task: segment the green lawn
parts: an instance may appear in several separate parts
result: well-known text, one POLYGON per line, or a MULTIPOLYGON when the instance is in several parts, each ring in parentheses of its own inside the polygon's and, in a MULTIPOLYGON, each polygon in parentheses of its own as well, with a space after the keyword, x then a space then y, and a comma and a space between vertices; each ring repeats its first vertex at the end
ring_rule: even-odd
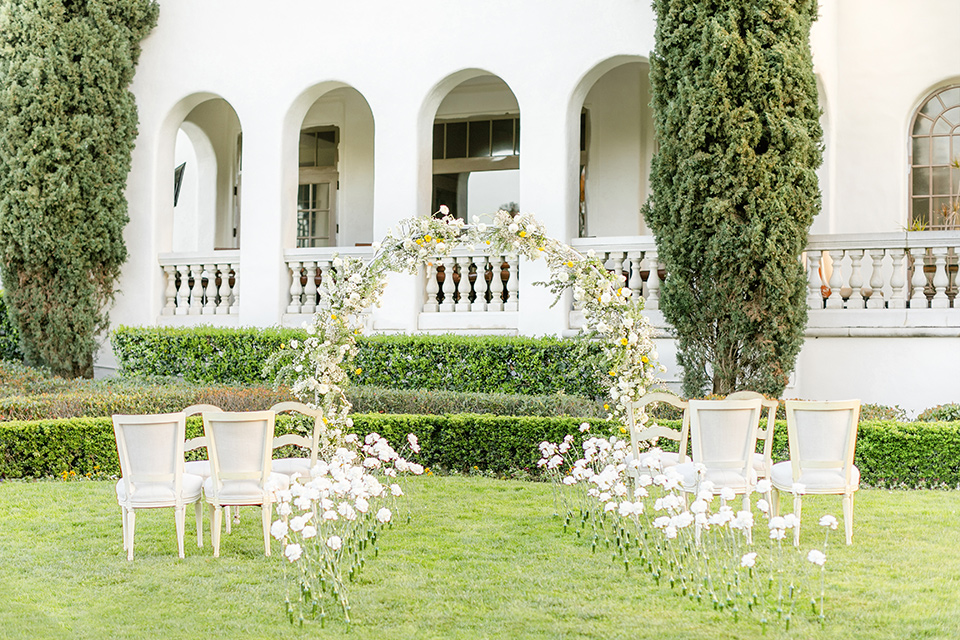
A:
MULTIPOLYGON (((172 510, 139 511, 135 562, 127 563, 121 548, 120 519, 111 482, 0 482, 0 638, 337 638, 376 639, 437 638, 647 638, 668 639, 761 638, 760 628, 753 622, 734 623, 730 616, 678 597, 637 571, 626 575, 607 553, 591 554, 590 547, 561 532, 553 511, 550 485, 463 477, 427 477, 410 480, 407 493, 413 519, 384 533, 379 558, 372 558, 352 592, 354 623, 348 632, 337 613, 323 629, 315 622, 302 629, 290 626, 280 612, 287 585, 277 544, 273 558, 263 558, 256 510, 245 511, 244 520, 222 543, 221 558, 214 560, 209 545, 199 550, 188 538, 186 560, 177 560, 172 510)), ((790 634, 772 628, 765 637, 832 638, 960 638, 960 492, 862 490, 857 496, 855 545, 829 547, 827 625, 823 633, 807 622, 795 627, 790 634)), ((805 547, 821 536, 812 522, 823 512, 840 513, 838 497, 805 498, 805 547)))

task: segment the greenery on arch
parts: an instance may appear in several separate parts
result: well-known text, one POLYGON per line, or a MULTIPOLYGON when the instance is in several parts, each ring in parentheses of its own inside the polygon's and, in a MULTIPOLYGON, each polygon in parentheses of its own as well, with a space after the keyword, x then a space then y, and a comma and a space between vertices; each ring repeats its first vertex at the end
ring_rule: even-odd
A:
POLYGON ((364 328, 363 313, 379 303, 389 272, 416 274, 427 261, 450 254, 456 247, 485 248, 496 254, 521 255, 531 260, 545 259, 551 273, 547 286, 558 295, 569 287, 583 311, 586 325, 602 343, 602 368, 611 416, 625 420, 627 402, 644 395, 661 369, 652 339, 653 328, 643 313, 643 300, 624 285, 623 274, 608 272, 594 255, 584 256, 566 244, 547 236, 543 225, 529 214, 514 216, 501 209, 489 225, 478 221, 470 226, 448 215, 404 219, 375 248, 375 256, 367 263, 357 258, 335 257, 333 277, 324 277, 318 290, 318 311, 306 327, 307 339, 290 341, 266 366, 277 369, 276 382, 288 384, 299 398, 324 412, 326 423, 333 429, 350 427, 350 405, 343 388, 354 371, 351 364, 357 351, 356 340, 364 328))

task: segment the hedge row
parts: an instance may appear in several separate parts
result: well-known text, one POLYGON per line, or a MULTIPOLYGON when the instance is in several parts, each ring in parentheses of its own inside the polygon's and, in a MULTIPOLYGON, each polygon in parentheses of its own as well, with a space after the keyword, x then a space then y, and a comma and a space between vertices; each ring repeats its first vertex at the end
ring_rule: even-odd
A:
MULTIPOLYGON (((540 395, 558 393, 597 399, 604 393, 589 364, 599 354, 600 346, 584 340, 493 336, 418 335, 364 336, 358 342, 359 352, 354 365, 362 372, 353 378, 356 384, 403 389, 440 389, 452 391, 540 395)), ((282 329, 246 329, 149 327, 118 327, 110 336, 122 375, 149 376, 179 376, 188 381, 251 384, 265 381, 263 367, 269 355, 294 338, 302 340, 306 335, 302 330, 282 329)))
MULTIPOLYGON (((558 441, 569 432, 580 438, 578 418, 506 417, 464 414, 438 416, 359 414, 354 416, 355 431, 361 435, 375 430, 399 447, 408 433, 416 433, 423 448, 418 460, 427 466, 454 471, 478 470, 500 474, 524 471, 536 476, 537 446, 543 440, 558 441)), ((915 423, 869 422, 860 424, 856 460, 865 485, 894 488, 960 488, 960 423, 915 423)), ((118 474, 117 456, 111 422, 108 417, 0 423, 0 478, 45 477, 73 471, 77 474, 118 474)), ((779 423, 773 452, 776 461, 787 458, 786 427, 779 423)), ((309 423, 283 417, 277 421, 277 433, 309 430, 309 423)), ((615 428, 611 422, 593 419, 594 433, 615 428)), ((201 427, 198 417, 188 420, 188 436, 199 434, 201 427)))
MULTIPOLYGON (((506 417, 469 414, 432 416, 408 415, 355 414, 353 418, 355 432, 362 435, 375 431, 389 439, 398 449, 404 445, 407 433, 414 433, 420 441, 421 451, 415 459, 428 467, 456 471, 481 470, 504 475, 519 470, 535 475, 539 452, 536 446, 543 440, 559 441, 569 432, 580 436, 578 429, 583 420, 576 418, 506 417)), ((77 475, 119 475, 119 465, 111 418, 74 418, 0 423, 0 478, 22 478, 58 476, 72 471, 77 475)), ((276 435, 291 432, 306 433, 313 427, 310 418, 279 416, 276 425, 276 435)), ((187 420, 187 438, 202 434, 202 422, 198 416, 187 420)), ((593 418, 594 430, 610 430, 613 424, 593 418)), ((285 450, 277 455, 290 455, 285 450)))
POLYGON ((1 289, 0 292, 0 360, 4 360, 23 361, 23 355, 20 348, 19 339, 19 332, 8 316, 5 298, 1 289))

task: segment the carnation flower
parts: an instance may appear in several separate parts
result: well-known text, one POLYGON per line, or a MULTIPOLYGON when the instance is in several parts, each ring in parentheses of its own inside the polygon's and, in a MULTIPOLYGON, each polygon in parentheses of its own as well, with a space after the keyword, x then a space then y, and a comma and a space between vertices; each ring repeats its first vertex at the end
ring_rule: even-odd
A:
POLYGON ((291 562, 299 560, 302 554, 302 547, 298 544, 290 544, 285 547, 284 552, 285 557, 291 562))
POLYGON ((334 551, 341 549, 343 542, 341 538, 336 535, 331 535, 326 541, 327 546, 334 551))
POLYGON ((819 525, 824 527, 828 527, 833 530, 836 530, 838 527, 838 521, 834 516, 830 515, 823 515, 819 521, 819 525))
POLYGON ((274 538, 278 540, 282 540, 287 534, 289 529, 287 523, 282 520, 276 520, 272 525, 270 530, 271 534, 274 538))
POLYGON ((807 556, 807 560, 814 564, 823 567, 826 561, 826 555, 821 551, 817 549, 811 549, 807 556))
POLYGON ((392 517, 392 513, 390 509, 383 507, 377 512, 376 516, 379 522, 384 524, 389 523, 392 517))
POLYGON ((751 552, 744 555, 741 559, 741 567, 747 568, 751 568, 755 566, 756 562, 757 554, 756 552, 751 552))

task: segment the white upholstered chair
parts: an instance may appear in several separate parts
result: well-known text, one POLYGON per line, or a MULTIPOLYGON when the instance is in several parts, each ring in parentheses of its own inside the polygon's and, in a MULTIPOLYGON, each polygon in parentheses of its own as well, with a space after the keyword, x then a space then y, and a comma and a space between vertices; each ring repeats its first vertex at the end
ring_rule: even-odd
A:
POLYGON ((184 558, 184 538, 185 506, 191 503, 195 503, 198 546, 202 546, 202 514, 200 500, 202 478, 184 472, 183 453, 185 429, 185 417, 183 413, 148 415, 113 415, 113 422, 121 469, 121 478, 116 487, 117 499, 122 511, 123 541, 128 560, 133 560, 135 528, 135 512, 139 509, 174 507, 179 557, 184 558))
POLYGON ((753 465, 758 477, 769 479, 772 462, 772 448, 774 436, 776 412, 779 406, 779 400, 768 398, 758 392, 750 391, 739 391, 727 396, 726 400, 760 399, 763 407, 767 413, 766 426, 758 431, 758 439, 762 438, 764 442, 763 453, 754 453, 754 461, 753 465))
POLYGON ((760 399, 736 400, 689 400, 692 461, 680 464, 676 468, 683 479, 684 490, 691 493, 698 492, 702 479, 711 482, 716 494, 726 487, 743 496, 743 509, 750 510, 750 495, 756 484, 756 472, 754 468, 754 455, 762 404, 760 399), (706 468, 702 476, 697 472, 696 464, 702 464, 706 468))
MULTIPOLYGON (((859 489, 860 471, 853 465, 860 408, 860 400, 818 402, 789 400, 785 404, 790 454, 790 460, 773 465, 771 472, 774 511, 779 511, 779 491, 791 492, 796 483, 802 485, 804 494, 841 494, 847 545, 852 543, 854 492, 859 489)), ((794 496, 794 513, 798 520, 795 530, 795 544, 799 545, 799 524, 802 494, 798 491, 794 496)))
POLYGON ((314 418, 310 437, 294 434, 287 434, 274 438, 273 445, 274 449, 290 445, 301 447, 309 452, 309 457, 297 457, 272 459, 272 470, 276 473, 281 473, 290 477, 298 474, 302 477, 309 479, 311 470, 317 463, 321 435, 323 431, 322 424, 322 412, 311 408, 300 402, 288 401, 273 405, 270 410, 277 414, 287 412, 295 412, 314 418))
MULTIPOLYGON (((209 459, 203 460, 185 461, 185 472, 200 476, 205 480, 211 476, 209 459)), ((184 409, 185 418, 205 412, 220 412, 221 408, 208 404, 195 404, 184 409)), ((204 435, 186 440, 184 447, 184 452, 193 451, 202 448, 207 448, 207 439, 204 435)))
POLYGON ((688 403, 675 395, 662 392, 653 392, 645 395, 635 402, 627 405, 627 426, 631 439, 631 451, 633 458, 638 464, 638 468, 629 471, 635 478, 639 473, 656 454, 658 458, 661 469, 674 466, 686 461, 686 453, 688 441, 689 418, 688 403), (638 426, 636 422, 636 411, 645 410, 651 404, 660 402, 667 403, 683 411, 680 431, 653 423, 646 427, 638 426), (640 452, 639 442, 654 442, 660 438, 670 439, 677 442, 677 452, 663 451, 655 454, 649 451, 640 452))
POLYGON ((265 553, 270 556, 270 540, 271 506, 274 501, 274 491, 288 488, 289 484, 288 476, 271 472, 271 460, 274 431, 274 411, 256 411, 252 412, 203 412, 203 419, 211 465, 211 476, 202 484, 211 515, 211 533, 215 557, 219 556, 221 523, 223 508, 231 506, 260 506, 265 553))

